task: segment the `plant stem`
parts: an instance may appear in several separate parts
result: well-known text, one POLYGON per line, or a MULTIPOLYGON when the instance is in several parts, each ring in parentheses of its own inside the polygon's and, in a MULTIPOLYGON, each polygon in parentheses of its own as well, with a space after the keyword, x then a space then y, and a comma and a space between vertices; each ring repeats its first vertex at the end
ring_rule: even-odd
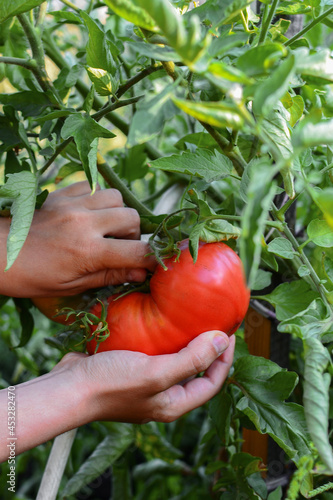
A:
MULTIPOLYGON (((97 167, 99 172, 110 187, 117 189, 121 192, 124 201, 126 205, 135 209, 136 209, 140 216, 150 216, 154 215, 144 204, 140 202, 113 170, 106 162, 99 152, 97 154, 97 167)), ((156 228, 156 224, 153 224, 148 221, 142 220, 141 223, 141 229, 142 233, 149 233, 153 232, 156 228)))
POLYGON ((21 14, 17 16, 17 17, 21 25, 28 40, 29 44, 31 48, 33 58, 36 62, 36 67, 34 73, 41 88, 44 92, 50 91, 54 97, 59 107, 62 107, 62 102, 59 96, 57 91, 54 87, 47 74, 45 67, 45 57, 41 39, 37 30, 31 23, 27 15, 25 14, 21 14))
POLYGON ((101 109, 92 115, 91 116, 94 120, 98 121, 99 120, 104 116, 118 108, 133 104, 137 102, 144 97, 142 94, 141 96, 133 97, 128 99, 120 100, 114 103, 112 103, 101 109))
MULTIPOLYGON (((286 237, 291 243, 295 251, 298 255, 301 261, 309 270, 309 275, 315 288, 318 292, 321 298, 326 306, 327 310, 331 314, 333 314, 333 306, 328 302, 325 289, 312 265, 307 257, 304 253, 296 238, 286 223, 283 223, 283 231, 286 237)), ((278 217, 278 211, 276 206, 273 204, 272 213, 273 216, 277 221, 278 217)))
POLYGON ((151 74, 162 69, 163 69, 162 65, 153 65, 146 68, 132 77, 127 80, 124 84, 120 86, 117 92, 117 97, 119 98, 120 97, 127 91, 137 83, 151 74))
MULTIPOLYGON (((242 221, 243 217, 241 216, 233 215, 217 214, 210 216, 204 217, 205 220, 213 220, 218 219, 227 220, 238 221, 242 221)), ((268 226, 275 228, 281 232, 282 232, 284 228, 284 224, 282 222, 278 221, 272 221, 268 220, 264 223, 268 226)))
POLYGON ((66 5, 72 9, 77 12, 80 12, 80 9, 75 6, 70 0, 60 0, 62 3, 66 5))
POLYGON ((36 61, 32 59, 25 59, 21 58, 11 57, 0 56, 0 63, 16 65, 23 67, 34 72, 37 68, 36 63, 36 61))
POLYGON ((48 169, 63 150, 67 147, 67 145, 71 143, 74 137, 70 137, 62 142, 62 143, 58 145, 54 153, 47 161, 38 171, 38 175, 40 176, 48 169))
POLYGON ((330 14, 333 13, 333 7, 332 7, 328 9, 322 14, 307 24, 301 31, 296 34, 291 38, 284 43, 285 47, 290 45, 300 38, 310 30, 324 19, 330 14))
POLYGON ((258 44, 261 44, 265 42, 270 25, 275 14, 275 12, 280 0, 273 0, 273 2, 270 9, 267 17, 262 25, 258 44))

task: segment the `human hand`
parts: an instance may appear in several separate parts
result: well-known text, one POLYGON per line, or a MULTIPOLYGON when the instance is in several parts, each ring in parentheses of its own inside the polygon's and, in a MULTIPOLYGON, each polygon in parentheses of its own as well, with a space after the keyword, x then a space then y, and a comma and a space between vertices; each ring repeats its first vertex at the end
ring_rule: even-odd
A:
POLYGON ((178 353, 158 356, 148 356, 139 352, 121 351, 103 352, 90 356, 80 353, 68 353, 54 370, 71 370, 71 378, 81 389, 84 399, 87 403, 86 422, 101 420, 121 421, 141 424, 150 421, 171 422, 191 410, 204 404, 220 391, 232 364, 235 344, 235 336, 229 337, 222 332, 213 331, 202 334, 190 342, 188 346, 178 353), (205 372, 202 377, 192 378, 201 372, 205 372))
MULTIPOLYGON (((101 420, 119 421, 140 424, 152 421, 171 422, 193 409, 202 405, 219 392, 227 376, 233 360, 235 340, 234 336, 228 337, 223 332, 211 331, 200 335, 178 353, 159 356, 148 356, 139 352, 122 351, 102 352, 91 356, 81 353, 71 353, 64 356, 51 372, 16 386, 15 392, 20 403, 20 415, 16 429, 16 454, 21 453, 67 431, 91 422, 101 420), (202 377, 194 378, 199 372, 204 372, 202 377)), ((0 390, 0 463, 6 459, 8 451, 6 427, 7 417, 6 402, 8 397, 7 390, 0 390)))
POLYGON ((147 269, 152 271, 155 266, 154 257, 144 257, 150 250, 148 244, 140 241, 140 219, 136 210, 124 207, 120 192, 113 189, 97 190, 92 196, 88 182, 80 182, 51 193, 41 209, 36 210, 28 237, 16 261, 8 271, 4 272, 6 264, 6 242, 9 230, 10 219, 0 217, 0 294, 16 297, 63 296, 73 295, 89 289, 135 281, 144 281, 147 269))

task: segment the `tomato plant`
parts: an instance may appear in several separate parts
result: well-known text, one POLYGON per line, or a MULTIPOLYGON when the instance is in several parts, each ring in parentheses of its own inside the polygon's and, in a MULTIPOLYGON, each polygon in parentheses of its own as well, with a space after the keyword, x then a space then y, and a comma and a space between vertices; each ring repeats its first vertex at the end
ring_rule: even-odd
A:
MULTIPOLYGON (((104 188, 113 187, 121 191, 125 205, 136 209, 141 217, 141 233, 152 234, 164 220, 169 230, 174 226, 174 213, 183 210, 178 239, 189 238, 200 263, 202 250, 229 237, 244 266, 247 285, 251 292, 251 307, 258 315, 258 323, 246 324, 255 338, 262 338, 261 318, 290 345, 287 364, 249 354, 242 326, 237 332, 235 363, 226 385, 212 402, 170 426, 148 424, 140 427, 104 422, 79 430, 59 497, 80 497, 87 485, 112 468, 113 498, 186 499, 206 498, 231 499, 331 498, 329 477, 333 474, 332 430, 333 260, 333 75, 332 42, 333 8, 329 1, 235 0, 190 2, 186 0, 80 0, 80 7, 70 0, 0 0, 0 216, 12 215, 11 237, 8 242, 8 267, 13 264, 29 231, 34 209, 42 203, 49 191, 85 179, 104 188), (244 452, 245 429, 269 436, 280 451, 272 459, 244 452), (291 33, 294 18, 301 19, 299 29, 291 33), (282 478, 271 470, 278 464, 282 478)), ((66 351, 66 328, 47 321, 28 301, 0 297, 1 371, 2 388, 49 371, 66 351)), ((158 314, 150 315, 154 326, 161 317, 177 318, 176 330, 185 331, 204 301, 179 298, 178 292, 185 284, 187 292, 205 290, 187 280, 173 281, 173 271, 184 263, 182 256, 180 262, 166 261, 168 272, 158 268, 149 295, 135 293, 109 302, 110 325, 119 314, 135 340, 142 309, 153 305, 152 295, 158 296, 158 314), (124 314, 125 305, 134 302, 138 316, 124 314)), ((18 483, 25 483, 18 495, 36 499, 41 472, 40 463, 46 463, 49 445, 18 456, 18 483)), ((64 306, 76 307, 77 297, 69 304, 58 298, 34 300, 40 309, 51 318, 64 306)), ((233 284, 221 287, 230 300, 238 297, 239 289, 233 284)), ((6 498, 6 468, 0 479, 0 496, 6 498)), ((217 328, 233 328, 231 313, 237 310, 234 303, 226 312, 231 323, 217 328)), ((206 322, 207 314, 199 330, 215 327, 206 322)), ((98 498, 100 493, 93 490, 88 498, 98 498)), ((215 303, 215 293, 205 304, 215 303)))
MULTIPOLYGON (((249 304, 249 291, 246 285, 242 264, 236 253, 224 243, 200 243, 198 257, 195 264, 188 248, 188 241, 184 240, 179 244, 180 254, 179 258, 172 257, 165 260, 167 271, 159 264, 150 281, 150 293, 134 292, 122 297, 111 296, 108 300, 106 321, 111 334, 97 346, 98 337, 88 342, 88 352, 90 353, 121 349, 143 352, 150 355, 165 354, 176 352, 187 345, 194 337, 207 330, 221 330, 230 335, 234 333, 242 323, 249 304)), ((100 317, 102 308, 101 304, 97 304, 90 312, 100 317)))

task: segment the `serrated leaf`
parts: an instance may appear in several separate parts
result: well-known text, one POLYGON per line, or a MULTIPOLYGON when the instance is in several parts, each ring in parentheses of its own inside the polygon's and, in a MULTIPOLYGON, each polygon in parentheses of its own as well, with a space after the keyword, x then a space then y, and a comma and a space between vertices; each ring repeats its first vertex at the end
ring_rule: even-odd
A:
POLYGON ((307 233, 309 238, 317 245, 323 247, 329 248, 333 247, 333 231, 332 229, 325 220, 313 219, 309 224, 307 228, 307 233))
POLYGON ((4 185, 0 187, 0 198, 7 198, 13 201, 11 208, 12 219, 9 233, 7 241, 7 261, 6 270, 10 269, 17 257, 27 237, 32 221, 34 213, 37 193, 37 178, 33 173, 26 171, 8 175, 7 181, 4 185))
POLYGON ((133 1, 129 0, 103 0, 104 3, 113 10, 116 14, 130 22, 147 30, 152 31, 158 31, 154 20, 148 13, 144 8, 142 8, 133 1))
POLYGON ((331 317, 327 315, 327 310, 321 299, 317 298, 311 302, 309 306, 305 308, 298 313, 283 321, 279 324, 278 329, 280 331, 294 334, 303 340, 312 337, 320 339, 324 337, 324 335, 333 331, 333 326, 331 317))
POLYGON ((110 433, 101 441, 94 451, 80 467, 78 471, 72 476, 65 486, 61 493, 62 497, 74 495, 80 491, 83 487, 98 477, 124 453, 129 446, 133 443, 134 437, 133 425, 122 423, 115 423, 111 424, 107 424, 110 433))
POLYGON ((291 242, 285 238, 281 237, 276 237, 278 238, 274 238, 268 245, 267 248, 268 252, 274 253, 276 255, 283 258, 288 259, 293 259, 295 254, 291 242))
POLYGON ((261 299, 266 300, 274 306, 276 310, 276 315, 279 320, 286 320, 305 310, 309 306, 312 301, 318 297, 318 293, 312 290, 309 284, 302 280, 297 280, 289 283, 282 283, 269 294, 260 297, 261 299))
POLYGON ((292 105, 288 110, 290 114, 290 118, 289 121, 291 126, 294 127, 295 125, 300 119, 303 115, 304 110, 305 106, 302 96, 298 95, 292 97, 292 105))
POLYGON ((139 103, 137 107, 137 110, 132 119, 127 140, 126 146, 130 148, 136 145, 144 143, 159 135, 165 124, 166 120, 170 119, 175 114, 176 110, 171 101, 170 98, 173 94, 177 85, 174 83, 169 85, 160 93, 151 98, 146 98, 139 103))
POLYGON ((2 0, 0 4, 0 23, 12 17, 22 13, 27 12, 36 7, 42 4, 46 0, 2 0))
POLYGON ((201 121, 210 125, 223 128, 226 127, 230 127, 236 130, 242 129, 244 126, 244 119, 241 113, 238 109, 236 105, 222 102, 194 102, 173 98, 173 101, 176 106, 186 113, 201 121))
POLYGON ((243 397, 238 402, 236 407, 249 418, 259 432, 266 433, 272 437, 287 454, 291 458, 296 461, 302 456, 311 453, 307 445, 309 437, 307 431, 303 409, 300 405, 285 402, 297 383, 298 377, 296 373, 286 371, 271 361, 260 357, 252 356, 246 356, 236 360, 234 373, 232 376, 243 393, 243 397))
POLYGON ((229 176, 233 167, 231 160, 227 157, 216 150, 213 152, 206 149, 197 149, 195 153, 185 151, 183 154, 173 155, 155 160, 149 163, 150 166, 163 170, 174 172, 180 172, 185 174, 192 175, 205 179, 208 182, 212 182, 213 180, 222 179, 229 176))
POLYGON ((69 116, 66 120, 61 131, 61 135, 63 139, 74 138, 80 157, 84 169, 93 191, 95 190, 97 182, 97 168, 96 164, 97 154, 98 140, 100 137, 107 138, 112 138, 116 136, 113 133, 100 125, 94 120, 90 116, 77 113, 77 114, 69 116))
POLYGON ((333 285, 333 260, 326 256, 325 255, 324 264, 324 269, 326 276, 333 285))
POLYGON ((315 445, 321 459, 326 466, 328 475, 333 473, 333 453, 328 434, 329 404, 329 390, 331 378, 330 374, 325 372, 327 367, 331 360, 329 352, 317 338, 309 338, 304 342, 305 356, 303 400, 306 420, 311 437, 315 445))
POLYGON ((291 55, 279 65, 277 69, 269 75, 270 76, 258 86, 255 91, 253 103, 253 109, 257 116, 265 116, 272 110, 288 89, 295 72, 295 58, 291 55))

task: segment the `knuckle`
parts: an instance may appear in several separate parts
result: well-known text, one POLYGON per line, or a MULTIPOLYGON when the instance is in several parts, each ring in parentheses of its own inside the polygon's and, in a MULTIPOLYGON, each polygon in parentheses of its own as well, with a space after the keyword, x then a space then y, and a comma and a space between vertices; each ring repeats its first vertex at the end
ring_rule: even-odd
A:
POLYGON ((123 206, 123 198, 121 193, 119 190, 112 188, 111 188, 107 190, 109 194, 112 199, 113 204, 117 206, 123 206))
POLYGON ((195 373, 199 373, 205 371, 207 367, 207 363, 205 359, 202 354, 195 353, 197 354, 192 354, 191 361, 195 373))
POLYGON ((152 419, 157 422, 170 423, 177 419, 178 415, 176 411, 171 402, 169 394, 166 392, 162 392, 159 396, 155 404, 152 415, 152 419))

